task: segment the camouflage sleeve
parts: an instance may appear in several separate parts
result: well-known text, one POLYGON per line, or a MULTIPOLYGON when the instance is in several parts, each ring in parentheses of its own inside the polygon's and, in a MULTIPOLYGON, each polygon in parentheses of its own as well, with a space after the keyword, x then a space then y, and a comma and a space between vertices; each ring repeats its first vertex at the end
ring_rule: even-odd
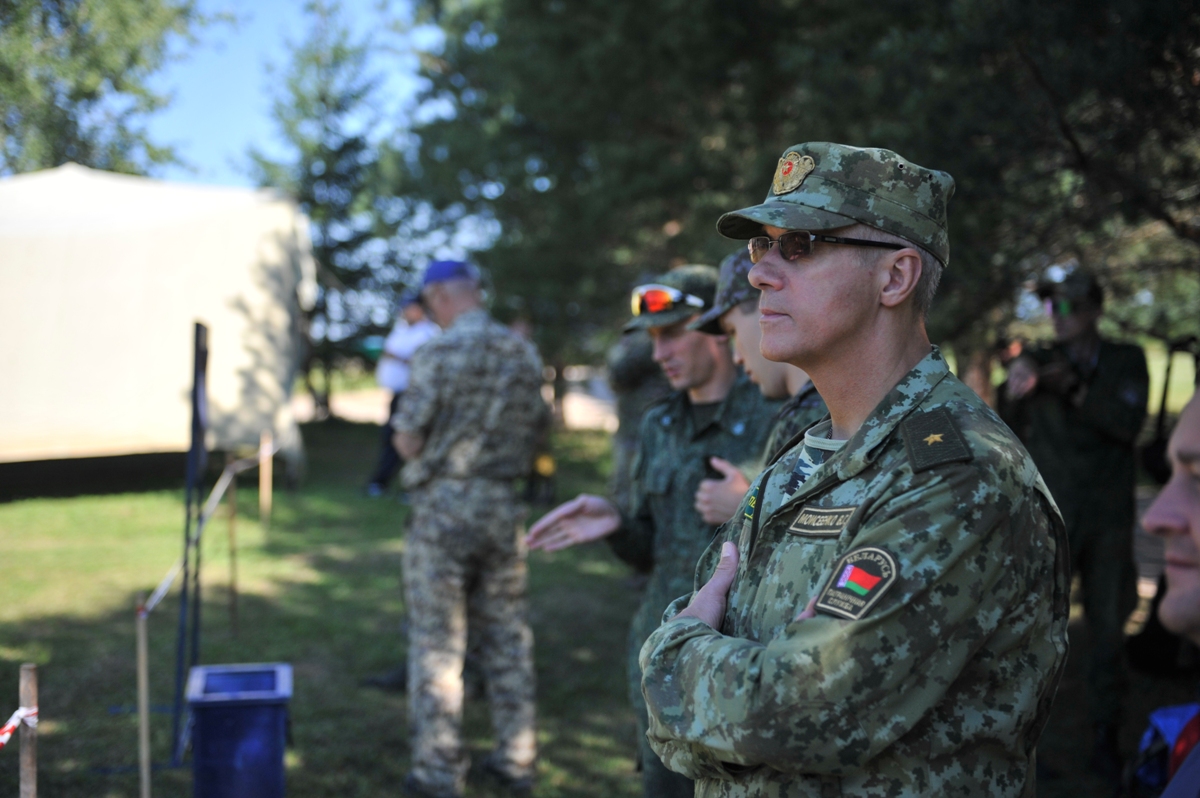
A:
POLYGON ((404 393, 391 422, 391 426, 397 431, 424 436, 438 412, 439 402, 438 392, 440 380, 437 371, 438 359, 436 346, 428 344, 417 350, 411 362, 409 386, 404 393))
POLYGON ((1145 419, 1149 385, 1149 378, 1144 354, 1140 348, 1129 346, 1117 350, 1123 357, 1113 365, 1119 374, 1104 390, 1089 390, 1077 410, 1080 419, 1123 444, 1132 445, 1139 434, 1145 419))
MULTIPOLYGON (((825 615, 785 625, 773 639, 757 641, 726 636, 692 618, 669 621, 652 634, 640 652, 651 745, 671 769, 691 777, 730 778, 739 767, 764 765, 780 771, 836 775, 861 767, 925 719, 979 649, 1002 625, 1024 629, 1050 623, 1051 602, 1043 596, 1046 584, 1054 584, 1053 557, 1032 550, 1048 544, 1049 519, 1045 505, 1028 489, 1017 502, 1003 495, 970 464, 924 473, 923 487, 903 491, 874 511, 854 538, 854 549, 870 546, 886 549, 897 561, 897 579, 864 618, 853 622, 825 615)), ((810 597, 788 573, 787 563, 772 563, 770 574, 748 572, 739 578, 779 597, 793 618, 810 597)), ((1027 681, 1029 691, 1036 690, 1038 662, 1024 661, 1028 673, 980 674, 965 689, 989 698, 992 679, 1027 681)), ((951 735, 955 724, 987 724, 986 717, 937 718, 951 735)), ((997 697, 995 712, 1008 712, 997 697)))

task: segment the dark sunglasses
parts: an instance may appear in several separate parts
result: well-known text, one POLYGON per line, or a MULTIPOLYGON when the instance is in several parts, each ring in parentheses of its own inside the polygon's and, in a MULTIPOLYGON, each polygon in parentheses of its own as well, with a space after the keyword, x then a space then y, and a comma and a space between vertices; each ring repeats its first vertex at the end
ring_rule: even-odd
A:
POLYGON ((1051 299, 1049 298, 1045 300, 1050 315, 1059 316, 1068 316, 1077 311, 1083 308, 1083 304, 1066 299, 1051 299))
POLYGON ((905 249, 907 245, 811 233, 807 231, 788 231, 774 240, 767 236, 752 237, 747 243, 751 262, 756 263, 767 254, 772 246, 779 244, 780 254, 785 260, 794 261, 812 256, 816 242, 862 246, 868 246, 896 250, 905 249))
POLYGON ((647 284, 634 289, 631 300, 631 308, 633 316, 638 316, 644 313, 652 314, 666 312, 684 305, 700 309, 705 307, 704 300, 694 295, 685 293, 672 287, 658 284, 647 284))

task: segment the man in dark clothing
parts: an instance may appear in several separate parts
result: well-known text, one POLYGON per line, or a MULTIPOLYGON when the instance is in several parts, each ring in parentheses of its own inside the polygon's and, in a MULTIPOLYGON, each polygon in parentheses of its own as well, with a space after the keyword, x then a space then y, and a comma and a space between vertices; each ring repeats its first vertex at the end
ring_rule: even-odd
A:
POLYGON ((1027 446, 1064 517, 1074 572, 1081 576, 1085 616, 1091 644, 1088 680, 1090 710, 1095 732, 1092 768, 1114 782, 1121 772, 1117 733, 1121 719, 1121 700, 1128 683, 1123 649, 1125 620, 1136 604, 1136 575, 1131 546, 1135 515, 1135 442, 1146 415, 1148 376, 1144 354, 1140 347, 1103 340, 1097 330, 1104 294, 1094 275, 1075 270, 1061 282, 1043 284, 1038 292, 1048 304, 1055 328, 1055 342, 1049 346, 1027 351, 1011 363, 1008 382, 1009 422, 1027 446))

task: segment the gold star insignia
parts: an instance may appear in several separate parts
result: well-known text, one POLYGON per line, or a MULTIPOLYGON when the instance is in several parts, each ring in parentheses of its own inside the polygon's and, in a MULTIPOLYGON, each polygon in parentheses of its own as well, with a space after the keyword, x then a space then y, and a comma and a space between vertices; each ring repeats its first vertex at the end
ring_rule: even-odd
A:
POLYGON ((931 445, 943 442, 943 433, 934 433, 923 439, 927 445, 931 445))

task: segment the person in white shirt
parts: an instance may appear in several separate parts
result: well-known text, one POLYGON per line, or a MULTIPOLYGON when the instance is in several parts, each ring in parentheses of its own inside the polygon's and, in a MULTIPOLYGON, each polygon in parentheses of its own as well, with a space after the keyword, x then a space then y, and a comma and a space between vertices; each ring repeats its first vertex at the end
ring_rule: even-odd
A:
POLYGON ((402 396, 408 387, 410 374, 409 363, 414 353, 427 341, 439 333, 441 329, 426 317, 418 292, 406 291, 399 300, 396 323, 385 341, 376 370, 377 383, 391 392, 387 420, 382 428, 380 457, 365 490, 369 497, 381 497, 403 462, 393 443, 394 431, 391 426, 391 419, 395 414, 402 396))

